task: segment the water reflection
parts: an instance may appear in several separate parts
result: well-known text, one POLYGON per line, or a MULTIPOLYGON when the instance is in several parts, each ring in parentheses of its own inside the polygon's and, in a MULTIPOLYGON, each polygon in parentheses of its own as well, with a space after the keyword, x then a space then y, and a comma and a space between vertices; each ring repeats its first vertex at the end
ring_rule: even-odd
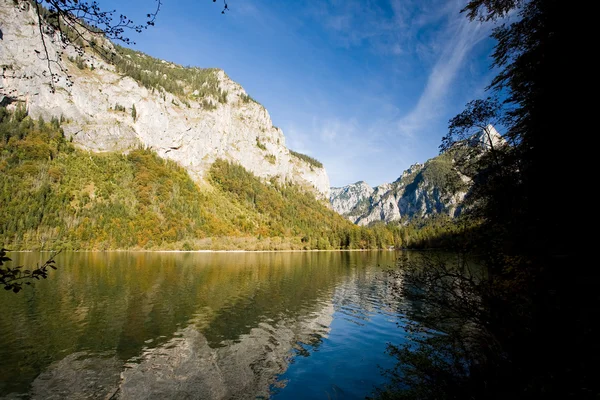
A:
MULTIPOLYGON (((0 307, 0 395, 10 399, 25 396, 32 398, 200 398, 213 399, 275 397, 327 397, 329 386, 348 391, 346 397, 364 396, 379 379, 378 365, 384 356, 385 342, 399 337, 404 333, 395 327, 396 301, 389 291, 384 270, 395 264, 396 254, 391 252, 324 252, 316 253, 74 253, 61 255, 57 260, 60 269, 49 279, 18 295, 3 293, 0 307), (339 367, 357 354, 363 354, 354 364, 356 371, 339 367), (377 357, 363 357, 365 351, 377 352, 377 357), (361 377, 358 387, 352 387, 357 375, 361 377), (311 373, 319 374, 318 383, 311 373)), ((14 259, 30 265, 45 256, 37 254, 12 254, 14 259)))

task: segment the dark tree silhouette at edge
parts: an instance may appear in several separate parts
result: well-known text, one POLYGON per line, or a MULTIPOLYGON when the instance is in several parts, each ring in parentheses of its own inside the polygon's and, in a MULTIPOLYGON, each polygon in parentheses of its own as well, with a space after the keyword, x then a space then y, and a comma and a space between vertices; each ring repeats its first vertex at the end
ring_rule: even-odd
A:
POLYGON ((55 253, 47 260, 43 264, 32 269, 28 269, 23 266, 10 267, 5 264, 13 260, 6 256, 8 249, 0 248, 0 284, 5 290, 17 293, 21 291, 24 285, 32 285, 34 280, 46 279, 48 277, 49 269, 56 269, 54 257, 61 252, 60 251, 55 253))
MULTIPOLYGON (((592 374, 597 339, 594 328, 599 302, 594 276, 586 262, 579 263, 576 253, 587 249, 576 242, 578 215, 557 215, 557 202, 553 200, 554 188, 560 185, 567 187, 574 180, 572 162, 582 146, 587 131, 573 128, 582 121, 576 91, 582 87, 581 55, 575 54, 577 32, 564 23, 575 9, 555 0, 471 0, 462 11, 472 20, 500 22, 492 35, 497 41, 493 55, 493 64, 499 71, 488 89, 504 99, 499 110, 504 127, 503 132, 508 145, 495 152, 498 158, 473 160, 478 168, 474 181, 474 209, 481 222, 476 245, 476 255, 485 263, 485 273, 477 279, 465 276, 460 264, 425 262, 405 264, 401 294, 416 301, 420 310, 406 310, 418 322, 410 326, 417 334, 410 346, 393 346, 390 351, 399 361, 397 369, 391 371, 393 385, 378 395, 382 398, 439 399, 597 398, 599 391, 597 378, 592 374)), ((442 143, 442 151, 464 140, 462 128, 477 129, 477 114, 487 116, 487 104, 471 102, 465 111, 450 121, 450 131, 442 143)))

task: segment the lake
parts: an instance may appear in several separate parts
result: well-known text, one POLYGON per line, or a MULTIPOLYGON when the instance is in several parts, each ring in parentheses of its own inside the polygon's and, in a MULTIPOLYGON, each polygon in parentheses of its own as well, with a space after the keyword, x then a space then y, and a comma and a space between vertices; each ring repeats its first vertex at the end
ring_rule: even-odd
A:
MULTIPOLYGON (((394 295, 388 270, 395 268, 398 251, 365 252, 191 253, 111 252, 60 254, 57 258, 58 271, 52 271, 49 278, 18 294, 2 291, 0 301, 0 398, 68 399, 359 399, 371 394, 375 386, 385 382, 380 369, 393 366, 393 359, 385 353, 387 342, 402 343, 407 337, 398 320, 399 299, 394 295)), ((49 253, 11 253, 11 258, 18 263, 30 265, 45 261, 49 253)))

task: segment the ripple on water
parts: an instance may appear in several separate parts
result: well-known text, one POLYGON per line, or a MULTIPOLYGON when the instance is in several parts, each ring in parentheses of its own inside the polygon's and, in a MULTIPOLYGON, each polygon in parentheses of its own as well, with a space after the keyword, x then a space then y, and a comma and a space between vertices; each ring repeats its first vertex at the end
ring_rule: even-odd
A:
POLYGON ((171 398, 175 396, 194 398, 253 398, 257 396, 286 398, 362 398, 370 393, 371 386, 379 382, 377 365, 385 364, 384 352, 387 341, 401 341, 403 332, 395 326, 396 305, 386 286, 381 272, 370 259, 382 257, 376 253, 329 253, 308 254, 179 255, 175 254, 68 254, 55 275, 34 288, 0 302, 0 370, 4 381, 0 383, 0 397, 12 394, 34 398, 171 398))

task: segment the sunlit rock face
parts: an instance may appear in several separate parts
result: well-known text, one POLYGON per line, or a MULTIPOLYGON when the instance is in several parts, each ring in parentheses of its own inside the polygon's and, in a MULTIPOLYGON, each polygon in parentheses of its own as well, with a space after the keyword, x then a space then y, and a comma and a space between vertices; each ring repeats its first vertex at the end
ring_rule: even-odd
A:
POLYGON ((355 218, 359 217, 366 209, 362 209, 368 205, 368 201, 373 193, 373 189, 365 181, 360 181, 353 184, 342 187, 332 187, 330 194, 330 203, 335 211, 355 222, 355 218))
MULTIPOLYGON (((43 48, 34 12, 23 2, 19 8, 10 0, 0 0, 0 25, 3 33, 0 42, 0 64, 5 68, 0 87, 0 100, 11 107, 23 102, 33 118, 43 117, 47 119, 63 116, 68 122, 62 125, 66 135, 82 148, 94 151, 125 151, 140 146, 153 149, 162 157, 176 161, 187 170, 194 179, 201 180, 212 163, 219 158, 234 161, 261 178, 296 183, 315 193, 318 197, 327 199, 329 195, 329 179, 325 170, 293 156, 287 148, 282 130, 274 126, 266 109, 255 101, 245 101, 247 95, 243 88, 220 70, 214 71, 221 90, 227 93, 225 103, 214 101, 216 109, 206 109, 200 100, 190 96, 185 106, 178 97, 168 92, 150 90, 129 77, 116 73, 114 66, 91 54, 85 54, 85 68, 79 70, 68 58, 78 57, 74 49, 66 48, 61 61, 72 77, 72 86, 54 63, 50 65, 57 74, 54 94, 51 89, 47 63, 42 56, 43 48), (126 112, 115 111, 115 104, 125 107, 126 112), (130 115, 133 105, 137 111, 135 119, 130 115)), ((45 36, 49 54, 53 56, 61 50, 55 34, 47 32, 45 36)))
POLYGON ((423 164, 414 164, 408 169, 395 181, 391 183, 385 183, 372 189, 365 182, 360 182, 339 188, 331 188, 330 201, 333 209, 354 223, 360 225, 367 225, 377 222, 389 223, 394 222, 406 223, 415 218, 425 218, 438 214, 444 214, 453 217, 459 215, 462 209, 462 202, 468 190, 470 180, 452 167, 454 162, 450 155, 442 155, 429 160, 423 164))
POLYGON ((330 202, 334 210, 357 225, 368 225, 375 222, 397 222, 406 223, 415 218, 426 218, 440 214, 456 217, 461 213, 464 207, 463 202, 471 186, 470 178, 462 174, 456 167, 457 160, 477 159, 488 152, 506 145, 506 141, 491 124, 483 130, 458 143, 450 150, 421 164, 416 163, 402 173, 395 182, 382 184, 373 189, 363 181, 339 188, 331 188, 330 202))
POLYGON ((334 210, 358 225, 367 225, 379 221, 387 223, 401 221, 406 222, 415 217, 425 217, 437 213, 446 213, 452 215, 456 212, 459 203, 464 196, 464 192, 449 195, 433 181, 424 177, 423 171, 429 169, 431 160, 424 164, 415 164, 403 172, 399 178, 392 183, 385 183, 372 189, 364 182, 360 182, 340 188, 331 188, 330 201, 334 210))

